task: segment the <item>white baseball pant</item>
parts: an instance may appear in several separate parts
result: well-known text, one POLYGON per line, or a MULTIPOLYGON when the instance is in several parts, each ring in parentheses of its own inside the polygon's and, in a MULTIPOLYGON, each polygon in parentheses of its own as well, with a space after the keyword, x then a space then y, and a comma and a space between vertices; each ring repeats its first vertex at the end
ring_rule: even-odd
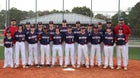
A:
POLYGON ((103 41, 100 45, 101 49, 101 63, 103 64, 105 60, 104 47, 103 41))
MULTIPOLYGON (((82 57, 83 57, 82 54, 83 53, 86 61, 86 65, 90 65, 89 64, 88 51, 87 45, 86 44, 84 45, 78 44, 78 63, 76 64, 80 65, 82 57)), ((83 59, 83 61, 84 61, 84 60, 83 59)))
POLYGON ((46 64, 50 64, 50 45, 42 45, 42 43, 40 49, 41 47, 41 64, 44 65, 44 57, 46 54, 46 64))
POLYGON ((40 45, 41 45, 39 41, 38 40, 37 47, 37 57, 38 55, 37 59, 40 60, 41 59, 40 55, 41 57, 41 50, 40 45))
POLYGON ((89 42, 87 46, 88 48, 88 52, 91 52, 91 48, 92 46, 90 42, 89 42))
POLYGON ((29 56, 28 63, 29 65, 33 65, 33 54, 34 56, 35 64, 38 64, 38 60, 37 49, 37 43, 33 44, 29 44, 29 56))
POLYGON ((104 62, 105 66, 109 66, 107 65, 112 66, 113 66, 113 46, 109 46, 105 45, 104 48, 105 60, 105 64, 104 62))
POLYGON ((73 66, 75 64, 74 53, 74 44, 67 44, 66 42, 65 49, 65 65, 68 65, 70 63, 70 59, 71 57, 71 62, 73 66))
POLYGON ((125 44, 126 57, 126 62, 128 66, 129 56, 129 50, 128 43, 125 44))
POLYGON ((101 50, 100 45, 101 44, 96 44, 98 45, 93 45, 91 46, 90 59, 90 65, 93 66, 94 66, 94 55, 96 51, 96 61, 98 64, 99 67, 101 64, 101 55, 100 48, 101 50))
POLYGON ((25 54, 26 62, 28 62, 29 50, 29 45, 27 41, 25 41, 25 54))
POLYGON ((5 57, 4 63, 4 67, 8 67, 6 66, 10 65, 10 67, 13 67, 13 60, 12 56, 13 48, 12 47, 10 48, 6 48, 5 46, 4 52, 5 50, 4 55, 4 59, 5 57))
POLYGON ((56 54, 58 51, 59 61, 59 65, 63 65, 63 58, 62 45, 53 45, 53 49, 51 50, 53 50, 52 61, 52 65, 55 65, 56 58, 56 54))
POLYGON ((21 51, 22 61, 22 65, 25 65, 26 64, 25 51, 25 43, 23 42, 16 42, 15 47, 15 57, 16 55, 15 60, 15 64, 18 65, 19 65, 19 59, 20 53, 21 51))
POLYGON ((127 62, 126 51, 125 50, 126 46, 124 45, 120 46, 116 46, 117 59, 117 65, 120 66, 121 66, 121 54, 123 58, 123 66, 127 66, 127 62))

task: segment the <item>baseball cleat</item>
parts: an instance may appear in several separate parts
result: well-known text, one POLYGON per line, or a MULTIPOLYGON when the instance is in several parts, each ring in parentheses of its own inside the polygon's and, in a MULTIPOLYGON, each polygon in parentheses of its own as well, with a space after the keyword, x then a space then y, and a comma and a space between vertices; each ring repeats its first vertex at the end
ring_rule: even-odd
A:
POLYGON ((16 65, 15 64, 15 68, 18 68, 20 66, 16 65))
POLYGON ((38 68, 40 68, 39 64, 34 65, 38 68))
POLYGON ((73 65, 71 66, 74 68, 77 66, 73 65))
POLYGON ((127 67, 124 67, 124 70, 128 70, 127 67))
POLYGON ((119 65, 116 69, 118 70, 122 68, 120 67, 119 65))
POLYGON ((6 68, 8 66, 3 66, 3 68, 6 68))
POLYGON ((109 67, 112 69, 114 69, 114 67, 112 66, 109 67))
POLYGON ((80 65, 77 65, 77 68, 80 68, 80 65))
POLYGON ((47 67, 50 68, 51 67, 50 64, 47 64, 47 67))
POLYGON ((84 67, 86 67, 86 65, 84 64, 81 65, 84 67))
POLYGON ((58 66, 62 68, 64 66, 60 65, 58 66))
POLYGON ((109 66, 104 66, 103 68, 105 69, 109 66))
POLYGON ((86 65, 86 68, 89 68, 89 65, 86 65))
POLYGON ((68 67, 66 66, 68 65, 64 65, 64 68, 68 67))
POLYGON ((24 65, 21 67, 26 68, 26 66, 24 65))

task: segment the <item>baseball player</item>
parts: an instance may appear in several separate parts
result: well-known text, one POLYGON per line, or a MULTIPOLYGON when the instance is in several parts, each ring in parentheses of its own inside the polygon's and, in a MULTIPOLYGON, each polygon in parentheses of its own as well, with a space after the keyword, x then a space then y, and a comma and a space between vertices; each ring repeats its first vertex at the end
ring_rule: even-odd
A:
POLYGON ((77 68, 80 68, 81 59, 82 57, 82 52, 84 56, 86 61, 86 68, 89 68, 89 64, 88 51, 87 45, 88 41, 88 35, 85 31, 85 29, 86 28, 82 27, 81 32, 77 38, 78 40, 78 61, 77 65, 78 63, 77 68))
POLYGON ((106 31, 107 28, 111 28, 111 31, 114 35, 114 29, 112 27, 111 21, 107 21, 106 23, 106 27, 104 31, 106 32, 104 33, 108 33, 106 31))
POLYGON ((123 29, 123 34, 127 35, 126 36, 126 46, 125 44, 126 48, 125 47, 126 51, 127 63, 128 65, 128 58, 129 60, 128 53, 128 41, 129 37, 131 34, 131 30, 128 25, 125 24, 124 18, 119 18, 119 19, 118 23, 119 21, 118 25, 115 26, 114 30, 114 34, 117 35, 118 34, 118 30, 121 26, 123 29))
POLYGON ((68 27, 68 32, 65 34, 65 42, 66 42, 66 45, 65 45, 65 64, 64 67, 67 67, 67 66, 70 63, 70 58, 71 58, 72 67, 74 67, 75 68, 75 60, 74 60, 74 41, 75 41, 74 33, 72 32, 72 26, 70 26, 68 27), (70 54, 70 55, 69 55, 70 54), (69 57, 70 56, 70 57, 69 57))
POLYGON ((49 27, 48 32, 50 35, 50 52, 52 52, 53 43, 52 39, 52 35, 53 36, 55 32, 54 28, 54 24, 53 21, 49 21, 49 27))
POLYGON ((99 68, 101 68, 101 54, 100 50, 101 52, 100 44, 102 40, 102 36, 101 35, 98 31, 98 27, 94 27, 93 31, 94 31, 91 35, 91 46, 90 59, 90 66, 93 67, 94 67, 94 55, 96 51, 96 60, 99 68))
POLYGON ((35 26, 31 26, 30 30, 31 28, 31 30, 27 36, 29 45, 29 59, 28 60, 29 68, 32 64, 33 66, 33 57, 34 55, 35 65, 37 67, 39 67, 38 60, 37 48, 38 36, 36 32, 35 31, 35 26))
POLYGON ((46 63, 47 67, 50 67, 50 44, 49 46, 50 42, 50 35, 49 35, 47 26, 44 26, 43 31, 44 31, 41 35, 40 40, 39 38, 41 45, 41 67, 44 66, 44 57, 46 54, 46 63))
POLYGON ((114 41, 114 37, 113 33, 112 33, 110 28, 107 28, 107 32, 104 36, 103 43, 104 41, 104 49, 105 59, 105 63, 103 64, 105 64, 103 68, 107 69, 106 68, 108 67, 108 64, 110 68, 113 69, 114 69, 113 64, 113 49, 114 41))
MULTIPOLYGON (((26 22, 25 29, 24 28, 25 36, 25 51, 26 63, 28 62, 28 59, 29 55, 28 57, 29 53, 29 45, 27 39, 28 41, 27 36, 29 34, 30 30, 30 26, 31 26, 30 22, 26 22)), ((28 66, 29 65, 27 65, 27 66, 28 66)))
POLYGON ((22 65, 24 69, 26 64, 25 51, 25 34, 23 30, 23 26, 20 24, 18 26, 18 30, 19 31, 15 32, 15 37, 14 37, 16 42, 15 47, 15 57, 16 55, 15 59, 14 63, 15 61, 15 68, 19 67, 19 59, 20 53, 18 52, 21 52, 22 60, 22 65))
POLYGON ((13 67, 13 61, 12 54, 13 50, 12 49, 13 43, 13 39, 11 35, 11 31, 9 30, 7 30, 6 32, 5 30, 6 36, 4 39, 4 48, 5 46, 4 51, 4 64, 3 68, 5 68, 9 66, 9 64, 12 69, 13 67))
MULTIPOLYGON (((98 22, 98 26, 97 24, 98 28, 98 30, 101 35, 104 36, 105 31, 104 30, 102 27, 104 25, 100 22, 98 22)), ((100 45, 101 47, 101 61, 103 65, 104 59, 104 45, 102 41, 100 45)))
MULTIPOLYGON (((65 37, 65 33, 66 34, 68 30, 67 25, 67 21, 66 20, 62 20, 62 27, 60 29, 60 33, 64 35, 65 37)), ((65 41, 63 41, 62 44, 62 51, 64 54, 65 48, 65 41)))
POLYGON ((126 40, 126 37, 124 33, 123 35, 123 29, 121 28, 120 27, 118 31, 119 33, 119 34, 115 36, 116 47, 117 59, 117 69, 121 69, 121 54, 123 58, 123 62, 124 70, 127 70, 127 60, 126 55, 127 57, 125 49, 126 40))
MULTIPOLYGON (((80 25, 81 27, 80 21, 76 21, 76 27, 73 31, 73 32, 75 36, 75 44, 74 45, 75 49, 74 58, 76 64, 76 56, 78 53, 78 48, 77 50, 78 46, 78 38, 77 38, 81 32, 81 30, 80 25)), ((81 59, 83 67, 85 67, 84 58, 82 56, 82 59, 81 59)), ((82 53, 82 55, 83 55, 83 54, 82 53)))
POLYGON ((53 51, 52 56, 52 66, 50 67, 54 67, 56 59, 56 54, 58 51, 59 59, 59 66, 62 67, 64 66, 62 66, 63 64, 63 58, 62 45, 63 36, 62 35, 60 32, 60 30, 58 26, 57 26, 55 30, 55 33, 52 38, 53 42, 53 46, 52 53, 53 51))
MULTIPOLYGON (((35 32, 37 33, 38 37, 39 39, 40 37, 43 32, 43 26, 42 22, 38 22, 36 31, 35 32)), ((41 53, 40 48, 40 40, 38 40, 37 47, 37 53, 38 57, 37 57, 39 61, 41 53)))
MULTIPOLYGON (((4 35, 6 36, 6 32, 8 29, 11 33, 12 38, 14 38, 14 35, 15 33, 18 29, 16 25, 16 21, 17 20, 13 19, 10 21, 11 25, 7 27, 4 31, 4 35)), ((12 49, 13 47, 13 57, 15 60, 15 39, 14 41, 13 44, 14 42, 12 49)))

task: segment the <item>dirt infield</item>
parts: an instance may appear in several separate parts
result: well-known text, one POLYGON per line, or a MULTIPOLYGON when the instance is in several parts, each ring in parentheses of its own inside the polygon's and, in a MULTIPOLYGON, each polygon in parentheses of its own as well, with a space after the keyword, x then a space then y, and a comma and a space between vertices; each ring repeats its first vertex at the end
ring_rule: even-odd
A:
MULTIPOLYGON (((115 70, 108 69, 98 68, 97 66, 93 68, 88 69, 81 67, 83 68, 77 69, 74 71, 63 71, 63 68, 61 68, 57 66, 53 68, 46 68, 48 67, 41 68, 31 67, 33 68, 24 69, 20 67, 21 68, 14 69, 8 68, 4 69, 2 68, 3 64, 3 60, 0 60, 0 78, 140 78, 140 61, 132 60, 129 61, 129 63, 128 70, 126 71, 122 70, 124 69, 119 70, 113 69, 115 70)), ((115 61, 116 63, 116 60, 115 61)))

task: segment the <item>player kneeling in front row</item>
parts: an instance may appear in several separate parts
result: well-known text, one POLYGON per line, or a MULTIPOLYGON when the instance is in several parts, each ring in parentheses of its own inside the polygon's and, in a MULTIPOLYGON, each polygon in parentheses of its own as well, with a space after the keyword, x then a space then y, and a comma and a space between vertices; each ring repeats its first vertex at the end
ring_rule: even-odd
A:
POLYGON ((123 29, 121 28, 119 28, 118 32, 120 33, 115 36, 116 43, 116 47, 117 59, 117 69, 121 69, 121 55, 122 53, 123 61, 124 70, 127 70, 127 61, 125 47, 126 41, 126 37, 124 33, 123 35, 123 29))
POLYGON ((13 68, 13 60, 12 56, 13 50, 12 51, 13 43, 13 38, 11 37, 11 33, 8 29, 6 32, 6 37, 4 39, 4 47, 5 45, 4 52, 4 64, 3 68, 5 68, 9 66, 12 68, 13 68))
POLYGON ((59 66, 62 67, 64 66, 62 66, 63 64, 63 58, 62 47, 62 43, 63 37, 61 33, 60 34, 60 30, 58 26, 57 26, 55 30, 55 33, 52 38, 53 43, 53 47, 52 52, 53 50, 52 57, 52 66, 50 67, 54 67, 56 60, 56 54, 58 51, 59 61, 59 66))
POLYGON ((41 67, 44 66, 44 57, 46 54, 46 63, 49 68, 50 66, 50 35, 49 35, 47 26, 44 26, 43 31, 44 31, 41 35, 40 40, 39 38, 41 45, 41 66, 40 64, 41 67))
POLYGON ((65 46, 65 63, 64 67, 68 67, 67 66, 70 62, 71 59, 72 67, 76 68, 75 67, 75 63, 74 56, 74 43, 75 39, 74 34, 72 31, 72 27, 70 25, 68 28, 68 31, 65 36, 66 45, 65 46), (70 53, 70 57, 69 55, 70 53))
MULTIPOLYGON (((91 35, 91 44, 92 44, 90 56, 90 66, 93 67, 94 67, 94 55, 96 51, 96 57, 97 63, 99 68, 101 68, 101 51, 100 44, 102 40, 102 36, 101 35, 98 31, 98 27, 94 27, 94 30, 92 31, 94 31, 91 35)), ((95 63, 96 63, 96 62, 95 61, 95 63)))
POLYGON ((21 51, 22 61, 22 65, 24 69, 26 64, 25 51, 25 32, 23 31, 23 27, 20 23, 18 26, 18 31, 14 33, 16 34, 14 35, 16 43, 15 44, 15 61, 14 61, 16 65, 15 64, 15 68, 19 67, 19 59, 20 53, 21 51))
POLYGON ((109 63, 109 67, 112 69, 114 69, 113 64, 113 49, 114 41, 114 37, 113 33, 112 33, 110 28, 108 28, 106 29, 107 33, 105 33, 104 38, 104 42, 103 40, 104 44, 104 48, 105 58, 105 63, 103 64, 105 64, 103 68, 105 68, 105 70, 108 66, 109 63))
POLYGON ((37 48, 37 44, 38 40, 37 33, 35 31, 35 26, 31 26, 31 30, 27 37, 28 38, 29 48, 29 57, 28 62, 29 66, 33 65, 33 55, 34 57, 36 67, 39 67, 38 61, 37 48))
POLYGON ((85 28, 83 27, 82 26, 81 32, 78 37, 78 63, 77 68, 80 68, 81 59, 82 57, 82 53, 83 53, 86 60, 86 68, 89 68, 89 64, 88 51, 87 44, 88 40, 87 42, 88 36, 89 35, 85 32, 85 28))

